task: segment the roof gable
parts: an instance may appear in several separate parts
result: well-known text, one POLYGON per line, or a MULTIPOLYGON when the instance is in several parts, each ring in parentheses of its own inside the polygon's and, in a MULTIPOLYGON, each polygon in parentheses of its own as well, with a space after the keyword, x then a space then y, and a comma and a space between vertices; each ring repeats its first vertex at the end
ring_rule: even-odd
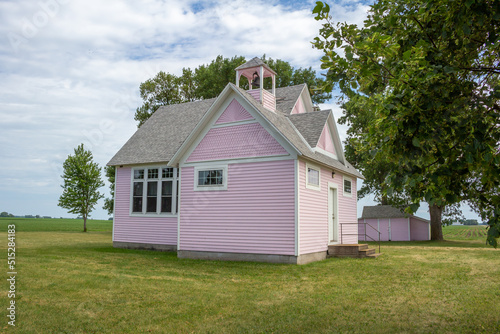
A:
POLYGON ((252 115, 234 98, 225 110, 215 123, 216 124, 221 124, 239 121, 254 119, 252 115))
POLYGON ((325 124, 325 125, 322 132, 317 144, 317 147, 324 150, 329 153, 333 154, 335 157, 337 156, 333 137, 331 135, 329 128, 327 124, 325 124))
POLYGON ((219 119, 218 113, 224 113, 219 110, 226 109, 235 98, 241 106, 258 121, 279 143, 288 153, 295 155, 300 152, 288 139, 288 138, 271 124, 265 116, 263 118, 262 111, 272 114, 274 113, 266 109, 250 95, 231 83, 229 83, 194 128, 191 133, 172 158, 168 165, 175 166, 182 162, 186 161, 210 130, 215 123, 215 119, 219 119))

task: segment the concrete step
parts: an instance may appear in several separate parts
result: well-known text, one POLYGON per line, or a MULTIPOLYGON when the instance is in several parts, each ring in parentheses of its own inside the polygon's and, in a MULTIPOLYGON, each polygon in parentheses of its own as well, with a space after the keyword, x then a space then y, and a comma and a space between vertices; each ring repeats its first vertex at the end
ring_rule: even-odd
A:
POLYGON ((374 254, 376 253, 375 249, 371 248, 373 249, 364 249, 359 251, 359 255, 360 254, 366 255, 365 256, 374 254))
POLYGON ((368 248, 368 244, 340 244, 336 245, 331 245, 328 247, 327 258, 334 257, 347 257, 360 258, 369 257, 374 258, 378 257, 381 253, 376 253, 376 249, 368 248))

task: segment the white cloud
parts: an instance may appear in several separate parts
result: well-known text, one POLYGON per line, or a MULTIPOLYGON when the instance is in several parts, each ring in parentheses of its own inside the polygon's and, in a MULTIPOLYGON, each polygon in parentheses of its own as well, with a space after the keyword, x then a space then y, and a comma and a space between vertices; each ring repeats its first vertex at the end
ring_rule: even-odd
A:
MULTIPOLYGON (((228 57, 242 55, 248 58, 265 54, 269 57, 283 59, 298 67, 312 67, 319 71, 321 52, 312 48, 310 42, 318 33, 320 26, 311 13, 316 1, 252 1, 234 0, 212 1, 150 0, 146 1, 46 0, 37 1, 18 0, 0 2, 0 35, 5 40, 0 45, 0 91, 0 115, 3 127, 0 137, 0 210, 19 214, 34 214, 58 216, 71 216, 57 206, 61 183, 62 163, 78 144, 83 142, 91 149, 97 162, 103 166, 137 129, 133 117, 135 110, 141 103, 138 90, 139 84, 162 70, 179 75, 183 67, 193 68, 211 61, 218 55, 228 57)), ((342 1, 331 6, 334 20, 362 24, 367 8, 362 2, 342 1)), ((107 217, 100 204, 93 217, 107 217)), ((341 110, 331 102, 337 120, 341 110)), ((345 138, 345 128, 340 127, 341 136, 345 138)), ((109 195, 107 187, 100 190, 109 195)))

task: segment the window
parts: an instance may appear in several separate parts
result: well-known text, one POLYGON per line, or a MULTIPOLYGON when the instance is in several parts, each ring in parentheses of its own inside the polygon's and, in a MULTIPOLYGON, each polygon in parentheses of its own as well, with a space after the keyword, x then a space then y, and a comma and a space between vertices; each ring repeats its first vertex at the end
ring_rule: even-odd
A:
POLYGON ((343 195, 348 197, 352 197, 352 179, 344 176, 343 179, 343 195))
POLYGON ((227 190, 227 166, 219 166, 215 167, 199 167, 195 168, 195 184, 194 191, 201 191, 208 190, 206 191, 215 190, 227 190))
POLYGON ((131 214, 174 214, 177 212, 178 192, 178 169, 167 167, 152 167, 150 168, 137 168, 133 169, 131 214))
POLYGON ((317 190, 320 190, 320 167, 315 166, 308 164, 306 164, 306 188, 317 190))

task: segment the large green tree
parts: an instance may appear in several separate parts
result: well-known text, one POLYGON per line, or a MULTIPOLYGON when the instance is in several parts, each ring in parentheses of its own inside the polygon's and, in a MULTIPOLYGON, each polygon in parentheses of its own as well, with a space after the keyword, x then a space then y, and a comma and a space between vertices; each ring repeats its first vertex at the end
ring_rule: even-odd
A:
POLYGON ((62 186, 63 192, 59 199, 58 206, 68 209, 68 212, 78 214, 82 217, 84 222, 83 231, 87 232, 86 222, 92 211, 100 198, 104 196, 97 190, 105 184, 101 178, 101 170, 97 163, 93 162, 93 158, 92 154, 89 150, 85 150, 82 143, 74 151, 74 155, 69 155, 63 164, 63 173, 62 177, 64 182, 62 186))
POLYGON ((364 27, 332 22, 328 5, 318 2, 314 10, 317 19, 324 21, 318 37, 313 42, 316 48, 323 50, 322 68, 327 69, 327 82, 324 88, 329 92, 337 85, 347 100, 361 104, 348 110, 345 116, 348 121, 355 120, 366 101, 373 119, 359 136, 361 144, 358 148, 371 162, 386 161, 388 169, 383 191, 386 196, 398 192, 407 194, 412 202, 406 211, 413 212, 417 210, 421 201, 429 202, 431 218, 431 239, 442 240, 441 215, 444 207, 468 200, 489 225, 488 242, 496 246, 500 231, 500 153, 497 146, 500 141, 500 96, 499 73, 500 2, 491 0, 469 0, 464 2, 449 0, 380 0, 370 7, 364 27))

